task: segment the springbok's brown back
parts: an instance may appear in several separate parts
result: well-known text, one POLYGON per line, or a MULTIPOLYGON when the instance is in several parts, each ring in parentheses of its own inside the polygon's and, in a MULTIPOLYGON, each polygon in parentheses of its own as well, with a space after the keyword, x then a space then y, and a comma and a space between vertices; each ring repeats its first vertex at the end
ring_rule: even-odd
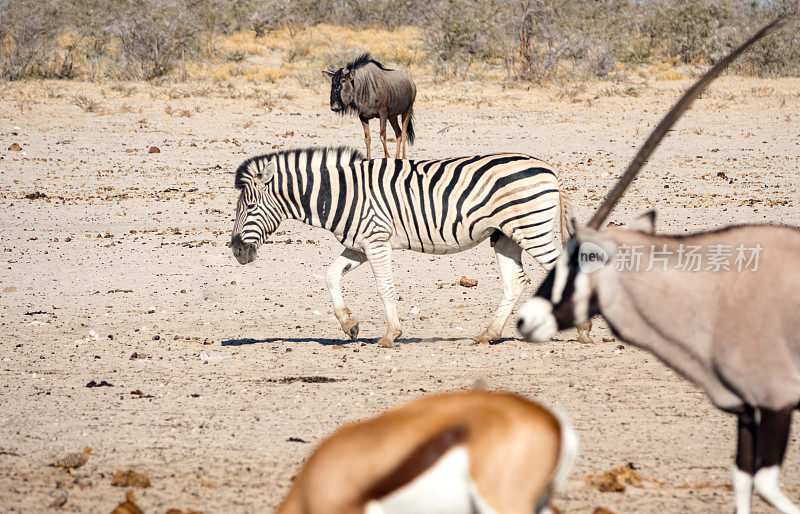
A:
POLYGON ((376 501, 402 487, 434 465, 440 457, 456 446, 465 448, 469 457, 469 476, 482 500, 497 512, 531 512, 541 497, 548 495, 563 453, 562 430, 572 430, 545 408, 513 394, 473 391, 428 397, 413 401, 367 421, 343 427, 318 447, 305 464, 280 508, 279 513, 320 513, 337 514, 363 512, 369 501, 376 501))

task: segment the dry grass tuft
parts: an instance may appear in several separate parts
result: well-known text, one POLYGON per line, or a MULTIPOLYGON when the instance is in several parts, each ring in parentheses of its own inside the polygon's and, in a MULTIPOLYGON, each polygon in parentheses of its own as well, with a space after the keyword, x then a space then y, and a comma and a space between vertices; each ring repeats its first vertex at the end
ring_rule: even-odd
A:
POLYGON ((91 113, 99 113, 105 111, 104 105, 99 101, 93 98, 88 97, 84 94, 78 94, 73 97, 73 104, 81 108, 84 112, 91 113))
POLYGON ((114 473, 111 479, 111 485, 118 487, 134 487, 145 488, 152 487, 149 478, 145 474, 137 472, 131 469, 129 469, 124 471, 120 470, 114 473))
POLYGON ((601 492, 624 492, 628 484, 641 489, 646 479, 637 471, 631 462, 626 465, 617 467, 599 475, 591 475, 586 477, 586 481, 601 492))

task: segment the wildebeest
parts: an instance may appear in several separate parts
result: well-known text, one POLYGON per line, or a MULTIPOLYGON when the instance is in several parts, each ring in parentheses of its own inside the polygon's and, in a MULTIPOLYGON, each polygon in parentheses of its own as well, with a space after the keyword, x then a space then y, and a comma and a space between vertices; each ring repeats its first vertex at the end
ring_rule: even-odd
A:
POLYGON ((413 124, 413 105, 416 95, 416 85, 407 74, 399 70, 388 69, 366 53, 336 71, 324 70, 323 74, 331 78, 330 106, 332 111, 343 114, 357 114, 363 125, 367 154, 367 159, 371 159, 371 139, 369 129, 369 120, 378 117, 380 121, 380 135, 385 157, 389 157, 386 140, 386 126, 387 120, 391 123, 397 142, 396 159, 401 157, 406 159, 406 142, 413 144, 415 136, 413 124), (398 123, 398 115, 402 119, 398 123))
POLYGON ((709 82, 749 45, 781 25, 779 18, 718 63, 688 91, 658 125, 587 226, 580 228, 532 299, 519 309, 518 329, 527 340, 548 341, 556 331, 583 323, 592 313, 602 314, 619 338, 650 351, 683 376, 700 386, 718 408, 738 416, 738 448, 732 475, 737 514, 749 513, 752 489, 783 513, 800 514, 800 510, 781 492, 779 481, 793 411, 800 406, 800 293, 797 286, 800 281, 800 229, 763 225, 729 226, 720 230, 677 236, 658 236, 653 233, 654 214, 639 220, 636 227, 600 229, 606 218, 664 135, 709 82), (636 250, 650 259, 649 263, 636 260, 636 250))

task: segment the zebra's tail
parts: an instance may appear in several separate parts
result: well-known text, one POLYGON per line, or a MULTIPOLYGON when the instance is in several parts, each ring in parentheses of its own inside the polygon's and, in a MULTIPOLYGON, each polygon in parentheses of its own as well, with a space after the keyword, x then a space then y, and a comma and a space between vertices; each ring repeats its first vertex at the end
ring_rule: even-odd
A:
POLYGON ((564 246, 575 235, 574 217, 570 203, 562 182, 559 176, 558 180, 560 211, 560 224, 562 244, 564 246))
POLYGON ((414 143, 415 138, 415 134, 413 124, 414 112, 413 114, 413 107, 410 111, 406 135, 408 144, 411 145, 414 143))

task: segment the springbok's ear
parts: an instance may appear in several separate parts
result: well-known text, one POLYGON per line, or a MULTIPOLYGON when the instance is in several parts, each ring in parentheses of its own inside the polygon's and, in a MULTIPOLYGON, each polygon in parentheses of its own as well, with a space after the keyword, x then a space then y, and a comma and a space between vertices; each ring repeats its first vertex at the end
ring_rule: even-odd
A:
POLYGON ((655 210, 650 210, 626 225, 627 229, 640 232, 647 234, 654 234, 655 230, 655 224, 656 214, 655 210))
POLYGON ((325 70, 322 70, 322 74, 326 77, 331 78, 335 75, 335 72, 332 71, 327 69, 323 69, 325 70))
POLYGON ((263 169, 257 171, 254 177, 255 184, 260 187, 265 187, 268 182, 270 181, 274 174, 276 169, 276 164, 275 160, 270 160, 263 169))

